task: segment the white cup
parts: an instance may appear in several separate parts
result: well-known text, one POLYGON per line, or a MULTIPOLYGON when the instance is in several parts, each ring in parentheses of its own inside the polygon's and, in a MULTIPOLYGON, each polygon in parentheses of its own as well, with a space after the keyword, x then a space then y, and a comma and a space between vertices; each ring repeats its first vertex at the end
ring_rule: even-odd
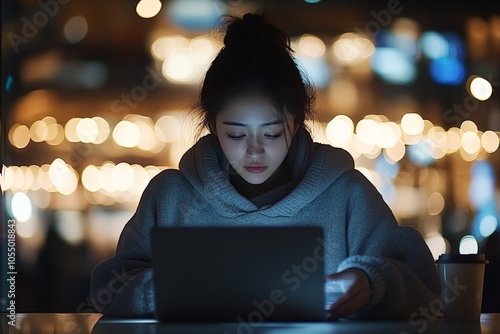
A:
POLYGON ((443 313, 445 321, 480 321, 485 266, 488 262, 485 258, 484 254, 469 254, 465 255, 459 254, 442 254, 437 261, 441 282, 441 299, 443 303, 443 313))

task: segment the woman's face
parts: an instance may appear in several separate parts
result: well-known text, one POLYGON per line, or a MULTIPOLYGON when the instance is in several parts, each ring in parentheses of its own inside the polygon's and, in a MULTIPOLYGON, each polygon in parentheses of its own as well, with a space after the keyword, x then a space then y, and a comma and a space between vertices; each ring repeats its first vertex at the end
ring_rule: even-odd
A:
POLYGON ((272 104, 263 97, 254 96, 232 99, 216 116, 215 132, 224 153, 230 164, 245 181, 252 184, 260 184, 266 181, 278 168, 286 157, 294 131, 293 119, 289 114, 285 120, 276 111, 272 104))

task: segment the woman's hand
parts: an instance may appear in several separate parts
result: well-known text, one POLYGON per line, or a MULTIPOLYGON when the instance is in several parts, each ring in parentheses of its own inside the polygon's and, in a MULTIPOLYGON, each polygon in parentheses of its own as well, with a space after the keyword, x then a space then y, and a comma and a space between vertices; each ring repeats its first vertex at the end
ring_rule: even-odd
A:
POLYGON ((327 280, 332 280, 339 284, 342 288, 343 293, 337 300, 333 302, 330 308, 331 313, 330 317, 335 318, 344 317, 358 310, 370 302, 372 294, 372 290, 370 282, 367 275, 363 270, 355 268, 350 268, 341 272, 326 276, 327 280))

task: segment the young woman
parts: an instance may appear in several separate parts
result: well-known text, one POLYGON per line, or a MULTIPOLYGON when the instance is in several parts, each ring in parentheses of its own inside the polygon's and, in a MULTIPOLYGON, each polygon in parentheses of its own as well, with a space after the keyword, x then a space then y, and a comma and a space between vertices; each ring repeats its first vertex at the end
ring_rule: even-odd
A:
POLYGON ((433 259, 420 234, 413 228, 399 226, 391 211, 375 188, 354 166, 353 159, 346 151, 313 142, 304 122, 310 116, 313 98, 312 90, 305 83, 294 61, 288 36, 258 15, 247 14, 242 18, 232 18, 228 23, 223 47, 207 72, 201 90, 199 108, 203 118, 202 125, 208 128, 210 134, 203 137, 182 157, 179 170, 165 170, 153 179, 145 190, 136 212, 122 232, 115 256, 97 266, 92 275, 91 294, 94 309, 107 315, 128 316, 153 316, 155 307, 152 278, 150 229, 156 226, 257 226, 259 222, 275 226, 291 226, 309 223, 324 229, 325 269, 330 280, 347 282, 347 290, 331 307, 332 316, 362 318, 407 317, 438 298, 439 282, 433 259))

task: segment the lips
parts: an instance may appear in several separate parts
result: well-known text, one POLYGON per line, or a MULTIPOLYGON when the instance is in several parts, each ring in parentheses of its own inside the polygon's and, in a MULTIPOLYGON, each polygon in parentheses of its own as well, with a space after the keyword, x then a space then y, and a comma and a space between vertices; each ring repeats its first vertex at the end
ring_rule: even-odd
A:
POLYGON ((246 166, 244 167, 248 172, 257 174, 260 173, 264 172, 267 168, 267 166, 246 166))

